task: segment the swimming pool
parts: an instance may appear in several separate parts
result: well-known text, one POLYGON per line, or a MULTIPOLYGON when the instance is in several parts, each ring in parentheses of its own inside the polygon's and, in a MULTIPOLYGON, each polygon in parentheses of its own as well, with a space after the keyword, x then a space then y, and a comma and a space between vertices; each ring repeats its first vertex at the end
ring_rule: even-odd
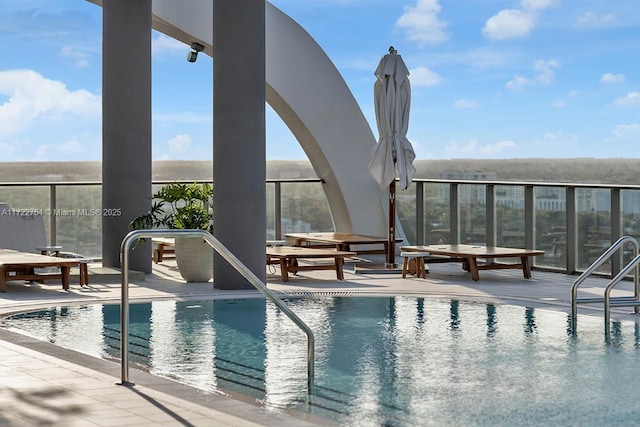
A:
MULTIPOLYGON (((285 301, 314 331, 316 338, 316 374, 314 391, 307 405, 306 360, 306 336, 275 306, 261 298, 237 300, 163 301, 130 305, 130 361, 147 367, 153 373, 208 390, 231 389, 259 399, 266 405, 307 411, 349 425, 628 425, 640 417, 636 380, 640 367, 640 329, 635 322, 616 322, 609 338, 605 339, 601 317, 581 316, 577 333, 571 333, 568 315, 543 309, 413 297, 347 297, 290 298, 285 301)), ((5 326, 71 349, 101 357, 119 358, 119 306, 108 305, 58 307, 12 316, 4 321, 5 326)))

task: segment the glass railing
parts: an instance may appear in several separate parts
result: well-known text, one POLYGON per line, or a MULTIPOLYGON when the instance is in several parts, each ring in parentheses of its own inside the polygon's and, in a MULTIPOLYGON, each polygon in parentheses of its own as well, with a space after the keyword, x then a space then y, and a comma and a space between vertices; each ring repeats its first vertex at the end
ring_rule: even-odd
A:
MULTIPOLYGON (((613 242, 623 235, 640 237, 640 186, 529 182, 415 179, 411 188, 397 194, 397 211, 408 244, 466 243, 481 245, 541 249, 546 255, 534 258, 534 266, 573 274, 584 270, 613 242)), ((66 250, 97 258, 101 256, 101 184, 97 182, 0 182, 0 203, 7 203, 14 209, 43 215, 49 244, 62 245, 66 250)), ((289 232, 333 231, 333 222, 321 179, 270 179, 266 180, 267 239, 281 239, 289 232)), ((631 254, 620 254, 598 271, 604 274, 616 274, 631 254)), ((154 181, 154 191, 164 184, 176 181, 154 181)))
MULTIPOLYGON (((102 214, 101 183, 94 181, 71 181, 69 182, 10 182, 0 183, 0 208, 4 203, 10 206, 11 212, 0 210, 0 215, 42 215, 44 222, 47 242, 41 242, 42 245, 62 245, 64 251, 77 253, 87 257, 99 259, 102 255, 102 214)), ((267 240, 279 239, 287 233, 326 230, 333 228, 329 207, 322 186, 323 180, 316 178, 309 179, 270 179, 266 180, 267 208, 267 240)), ((164 184, 176 182, 193 182, 193 180, 174 180, 170 181, 154 181, 152 191, 156 192, 164 184)))
MULTIPOLYGON (((402 224, 408 224, 415 218, 415 225, 409 225, 407 235, 408 239, 418 244, 449 243, 461 243, 538 249, 545 251, 545 256, 534 258, 535 267, 562 271, 573 274, 584 270, 605 250, 622 235, 640 237, 640 186, 562 183, 446 180, 433 179, 429 180, 416 179, 414 194, 399 195, 398 199, 407 198, 400 205, 408 208, 400 213, 402 224)), ((601 267, 599 273, 616 274, 631 255, 624 253, 601 267)))

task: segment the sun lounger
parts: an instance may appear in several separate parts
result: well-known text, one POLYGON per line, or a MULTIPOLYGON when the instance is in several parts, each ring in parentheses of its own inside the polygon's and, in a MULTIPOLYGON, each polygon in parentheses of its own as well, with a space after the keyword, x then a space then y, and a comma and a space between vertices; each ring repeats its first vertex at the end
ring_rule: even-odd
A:
POLYGON ((266 248, 266 255, 267 265, 278 264, 280 265, 282 281, 287 282, 289 279, 289 273, 297 273, 298 271, 319 270, 335 270, 338 280, 344 280, 343 267, 345 257, 355 256, 356 252, 344 251, 340 251, 333 249, 310 248, 286 246, 272 246, 266 248), (310 259, 318 259, 320 258, 333 259, 334 263, 326 264, 299 265, 299 260, 310 259))
POLYGON ((1 249, 0 252, 0 292, 6 292, 6 285, 7 281, 13 281, 24 280, 28 281, 43 280, 61 280, 62 286, 64 290, 69 290, 70 268, 81 264, 79 259, 63 258, 52 256, 1 249), (53 267, 60 270, 53 273, 40 273, 35 270, 48 267, 53 267))
POLYGON ((152 254, 153 260, 156 264, 162 262, 165 254, 175 254, 175 242, 173 238, 152 238, 153 250, 152 254))

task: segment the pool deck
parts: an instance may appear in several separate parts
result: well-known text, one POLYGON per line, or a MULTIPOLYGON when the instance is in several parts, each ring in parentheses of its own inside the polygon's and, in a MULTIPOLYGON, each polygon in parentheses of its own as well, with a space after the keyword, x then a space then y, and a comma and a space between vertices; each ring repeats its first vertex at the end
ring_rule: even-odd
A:
MULTIPOLYGON (((0 427, 56 425, 75 426, 287 426, 328 425, 332 423, 300 414, 266 409, 241 396, 207 393, 130 368, 130 378, 135 387, 116 385, 120 378, 120 367, 118 363, 94 358, 26 337, 0 328, 0 427)), ((533 269, 532 279, 523 279, 521 271, 511 270, 482 271, 477 283, 457 264, 432 264, 426 280, 408 276, 403 280, 400 273, 355 274, 352 265, 346 264, 344 281, 337 281, 333 271, 311 271, 292 276, 288 282, 282 282, 278 266, 269 268, 266 282, 271 290, 286 293, 324 293, 332 295, 418 295, 511 304, 570 312, 570 287, 577 277, 533 269)), ((0 315, 55 305, 119 302, 121 293, 120 279, 113 276, 101 276, 99 266, 92 266, 91 285, 83 288, 73 282, 69 291, 63 291, 55 281, 27 286, 22 282, 9 282, 7 292, 0 295, 0 315)), ((184 283, 179 276, 174 261, 170 259, 153 266, 153 272, 142 281, 132 281, 129 287, 130 300, 185 299, 258 295, 257 291, 215 291, 211 283, 184 283)), ((608 280, 594 277, 589 279, 581 286, 580 296, 601 296, 608 280)), ((579 305, 579 313, 602 317, 602 304, 579 305)), ((612 319, 637 319, 631 308, 612 310, 612 319)), ((632 284, 625 281, 614 294, 631 294, 632 284)))

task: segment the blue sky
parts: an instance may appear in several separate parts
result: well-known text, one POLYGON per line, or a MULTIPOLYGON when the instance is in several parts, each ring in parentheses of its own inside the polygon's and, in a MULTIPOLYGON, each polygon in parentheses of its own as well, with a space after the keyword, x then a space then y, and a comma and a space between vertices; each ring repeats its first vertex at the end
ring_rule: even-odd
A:
MULTIPOLYGON (((352 91, 377 137, 373 108, 373 70, 390 45, 394 45, 411 71, 412 105, 408 136, 419 159, 502 158, 640 157, 640 9, 634 0, 276 0, 272 3, 299 22, 329 55, 352 91)), ((101 160, 101 8, 83 0, 0 0, 0 161, 101 160)), ((195 64, 186 62, 187 46, 153 32, 153 159, 210 159, 212 151, 212 59, 201 54, 195 64)), ((277 115, 267 108, 267 159, 307 159, 304 153, 277 115)))

